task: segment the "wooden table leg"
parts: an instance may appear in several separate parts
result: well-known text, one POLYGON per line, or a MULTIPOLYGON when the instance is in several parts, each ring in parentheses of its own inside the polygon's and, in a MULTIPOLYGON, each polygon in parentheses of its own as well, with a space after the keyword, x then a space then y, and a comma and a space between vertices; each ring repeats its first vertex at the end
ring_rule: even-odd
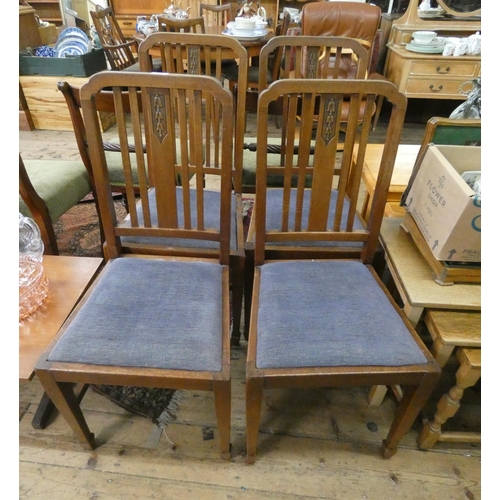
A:
POLYGON ((32 426, 36 429, 46 429, 48 421, 52 413, 55 409, 55 406, 45 392, 44 392, 36 412, 32 420, 32 426))
POLYGON ((456 374, 456 385, 450 389, 448 393, 442 396, 438 403, 436 412, 433 421, 426 422, 417 439, 418 446, 422 449, 428 449, 434 446, 437 441, 469 441, 463 433, 457 433, 454 438, 452 433, 450 432, 446 439, 443 438, 442 425, 451 417, 455 415, 460 405, 460 401, 466 388, 473 386, 479 379, 481 374, 480 349, 471 349, 461 348, 457 350, 457 354, 460 364, 456 374))

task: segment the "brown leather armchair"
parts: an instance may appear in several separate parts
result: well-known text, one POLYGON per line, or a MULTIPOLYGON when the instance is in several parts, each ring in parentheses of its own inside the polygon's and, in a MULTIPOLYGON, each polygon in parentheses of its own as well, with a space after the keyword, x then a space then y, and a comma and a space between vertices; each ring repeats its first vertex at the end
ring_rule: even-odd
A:
MULTIPOLYGON (((377 37, 381 16, 381 9, 377 6, 367 3, 326 1, 328 2, 317 2, 304 5, 302 12, 302 34, 306 36, 340 36, 358 39, 369 52, 369 68, 377 67, 373 60, 374 55, 378 54, 377 37)), ((338 78, 353 78, 357 68, 350 59, 346 59, 347 63, 343 65, 345 74, 340 73, 338 78)), ((367 79, 387 80, 383 75, 369 70, 367 79)), ((378 119, 383 99, 380 97, 372 126, 374 130, 378 119)))

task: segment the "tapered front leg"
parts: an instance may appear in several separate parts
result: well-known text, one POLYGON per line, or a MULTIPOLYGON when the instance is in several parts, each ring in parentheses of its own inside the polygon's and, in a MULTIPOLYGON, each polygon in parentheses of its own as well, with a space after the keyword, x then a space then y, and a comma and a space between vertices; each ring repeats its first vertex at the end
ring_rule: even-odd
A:
POLYGON ((436 372, 425 375, 419 386, 405 386, 403 389, 403 397, 397 410, 392 424, 387 437, 383 442, 383 448, 382 453, 385 458, 390 458, 396 453, 398 444, 402 438, 409 430, 436 386, 440 373, 436 372))
POLYGON ((263 392, 263 380, 259 378, 248 378, 246 384, 246 421, 247 443, 247 453, 246 460, 247 464, 253 464, 256 459, 256 451, 260 421, 263 392))
POLYGON ((230 431, 231 409, 231 382, 229 381, 214 381, 214 396, 216 413, 220 444, 220 455, 222 459, 229 460, 231 455, 230 452, 230 431))
POLYGON ((41 370, 37 370, 37 375, 46 393, 51 400, 82 443, 85 448, 92 450, 95 448, 95 441, 94 434, 90 432, 80 407, 79 402, 73 391, 73 383, 57 382, 49 372, 41 370))

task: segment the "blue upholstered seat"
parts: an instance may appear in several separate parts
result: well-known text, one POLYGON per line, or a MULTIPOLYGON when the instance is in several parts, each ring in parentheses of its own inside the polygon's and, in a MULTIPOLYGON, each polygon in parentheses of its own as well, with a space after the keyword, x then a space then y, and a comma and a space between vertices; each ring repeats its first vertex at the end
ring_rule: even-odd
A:
MULTIPOLYGON (((161 237, 156 238, 135 236, 126 236, 121 238, 123 243, 138 243, 148 245, 157 245, 165 247, 207 248, 218 248, 218 243, 213 241, 206 240, 165 238, 161 237)), ((215 191, 204 190, 204 203, 205 227, 220 229, 220 193, 215 191)), ((231 223, 230 250, 237 250, 236 220, 236 200, 233 192, 231 207, 231 223)), ((194 190, 191 190, 191 204, 192 226, 196 228, 196 195, 194 190)), ((156 207, 156 192, 153 187, 149 193, 150 207, 156 207)), ((177 186, 176 190, 178 207, 182 207, 182 188, 177 186)), ((151 212, 151 220, 153 225, 158 225, 158 218, 156 210, 151 212)), ((139 203, 137 207, 138 213, 138 219, 142 225, 143 220, 143 212, 142 207, 139 203)), ((184 223, 184 214, 181 210, 179 213, 179 223, 182 227, 184 223)), ((130 216, 126 216, 125 223, 130 223, 130 216)))
POLYGON ((264 264, 262 268, 258 315, 257 368, 333 367, 344 366, 399 366, 428 363, 426 359, 402 320, 365 265, 356 261, 331 260, 327 261, 290 261, 264 264))
POLYGON ((101 280, 68 328, 56 344, 48 357, 49 361, 57 361, 103 365, 156 368, 196 371, 220 371, 222 366, 222 265, 205 262, 181 262, 125 257, 113 261, 106 267, 101 280))

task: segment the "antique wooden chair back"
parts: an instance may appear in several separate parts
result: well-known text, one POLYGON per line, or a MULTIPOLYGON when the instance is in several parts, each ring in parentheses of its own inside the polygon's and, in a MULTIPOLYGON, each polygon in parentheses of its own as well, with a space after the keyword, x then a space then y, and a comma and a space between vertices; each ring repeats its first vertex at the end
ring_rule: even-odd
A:
MULTIPOLYGON (((236 39, 222 35, 213 35, 189 33, 156 33, 149 36, 139 47, 139 60, 142 71, 151 71, 152 58, 151 54, 160 52, 162 69, 165 73, 186 73, 196 75, 213 75, 218 81, 224 82, 225 61, 229 58, 239 60, 240 67, 239 76, 241 84, 236 90, 235 109, 235 124, 234 135, 230 138, 233 143, 233 182, 234 188, 232 209, 235 221, 232 233, 231 260, 233 295, 233 329, 232 344, 239 344, 241 316, 242 310, 245 258, 243 232, 243 221, 241 191, 241 179, 242 173, 244 132, 245 92, 248 62, 248 52, 236 39)), ((214 161, 213 165, 217 167, 221 152, 221 144, 220 140, 197 144, 192 142, 191 147, 200 149, 204 147, 203 156, 214 161)), ((218 115, 212 107, 206 106, 206 121, 214 120, 214 128, 218 129, 218 115)))
MULTIPOLYGON (((370 385, 377 379, 388 385, 401 384, 405 386, 403 398, 382 448, 385 458, 393 455, 401 438, 409 429, 431 393, 439 377, 439 367, 386 289, 371 266, 376 249, 387 194, 406 108, 406 98, 392 83, 366 80, 291 79, 274 82, 259 96, 257 146, 257 178, 255 210, 255 277, 252 301, 246 378, 247 462, 255 462, 263 392, 265 388, 370 385), (383 95, 393 106, 372 209, 366 222, 356 217, 356 209, 365 149, 369 138, 371 112, 379 95, 383 95), (275 171, 267 162, 269 111, 273 102, 282 99, 285 120, 293 122, 300 117, 301 127, 296 138, 290 132, 284 153, 284 185, 276 198, 269 196, 272 189, 267 187, 267 176, 275 171), (297 253, 278 260, 269 255, 269 248, 283 245, 323 247, 322 253, 297 253), (337 143, 341 130, 341 108, 345 100, 350 107, 341 159, 337 157, 337 143), (366 102, 365 118, 358 132, 359 114, 362 101, 366 102), (333 178, 336 162, 340 165, 339 179, 333 178), (306 175, 312 176, 311 188, 305 188, 306 175), (292 175, 298 177, 297 188, 292 188, 292 175)), ((292 132, 292 122, 283 126, 292 132)))
MULTIPOLYGON (((294 78, 302 79, 315 78, 338 78, 344 67, 350 66, 350 78, 365 78, 368 59, 367 51, 359 41, 344 37, 296 36, 284 35, 272 38, 261 50, 259 61, 259 71, 258 90, 259 94, 268 87, 270 81, 294 78), (272 75, 268 75, 270 61, 274 61, 272 75)), ((246 192, 255 192, 255 155, 246 154, 242 176, 242 189, 246 192)), ((280 154, 288 133, 286 129, 282 128, 281 139, 269 144, 269 152, 280 154)), ((279 100, 272 103, 271 114, 282 117, 283 111, 282 104, 279 100)), ((244 145, 244 150, 251 152, 256 152, 256 143, 249 140, 244 145)), ((269 181, 271 186, 281 186, 281 179, 270 176, 269 181)), ((346 102, 342 108, 342 122, 346 121, 349 108, 346 102)), ((364 111, 364 103, 360 111, 364 111)), ((284 123, 288 122, 283 118, 284 123)))
POLYGON ((227 26, 227 24, 233 20, 233 16, 232 7, 231 3, 221 3, 217 5, 204 3, 200 3, 199 8, 199 16, 204 18, 205 26, 227 26))
POLYGON ((160 15, 158 18, 158 26, 159 32, 193 33, 204 34, 205 32, 205 24, 204 19, 202 16, 184 19, 176 19, 166 16, 160 15))
POLYGON ((124 36, 111 6, 103 9, 99 9, 90 13, 101 44, 112 70, 122 70, 130 67, 136 64, 137 42, 134 40, 127 40, 124 36))
MULTIPOLYGON (((61 81, 56 84, 58 89, 63 94, 66 102, 71 119, 80 156, 87 170, 92 171, 92 165, 88 149, 87 133, 83 119, 81 107, 80 92, 80 88, 72 85, 65 81, 61 81)), ((106 153, 108 169, 110 177, 110 183, 114 192, 121 193, 125 205, 128 211, 128 202, 123 171, 120 146, 117 142, 111 141, 103 141, 104 149, 106 153)), ((96 104, 99 113, 115 113, 115 107, 113 96, 111 92, 101 92, 98 96, 96 104)), ((132 173, 134 181, 135 192, 138 192, 139 186, 136 161, 132 158, 131 163, 132 173)), ((126 100, 124 102, 125 107, 124 112, 131 113, 126 100)))
POLYGON ((177 389, 209 390, 214 392, 221 456, 230 458, 230 349, 229 266, 231 195, 231 138, 233 134, 233 99, 231 93, 211 76, 123 72, 96 73, 81 89, 82 105, 106 241, 106 265, 94 284, 61 329, 60 334, 41 359, 36 368, 40 380, 49 396, 85 446, 93 448, 96 444, 69 384, 74 382, 177 389), (127 191, 132 199, 135 192, 131 174, 129 145, 133 143, 139 171, 140 188, 136 204, 130 204, 130 216, 124 221, 117 221, 95 100, 106 89, 112 88, 127 191), (189 143, 201 144, 215 138, 222 140, 221 157, 218 167, 205 165, 200 147, 192 150, 189 143), (184 259, 175 248, 164 241, 203 242, 207 247, 201 259, 193 255, 184 259), (209 102, 219 114, 220 131, 204 124, 204 108, 209 102), (123 239, 140 238, 136 257, 125 256, 123 239), (205 189, 205 176, 217 177, 219 190, 210 192, 205 189), (218 210, 206 213, 207 197, 219 197, 218 210), (149 188, 146 178, 154 172, 155 188, 149 188), (176 151, 176 137, 182 138, 180 151, 176 151), (130 106, 130 118, 122 111, 130 106), (176 185, 180 175, 182 184, 176 185))

